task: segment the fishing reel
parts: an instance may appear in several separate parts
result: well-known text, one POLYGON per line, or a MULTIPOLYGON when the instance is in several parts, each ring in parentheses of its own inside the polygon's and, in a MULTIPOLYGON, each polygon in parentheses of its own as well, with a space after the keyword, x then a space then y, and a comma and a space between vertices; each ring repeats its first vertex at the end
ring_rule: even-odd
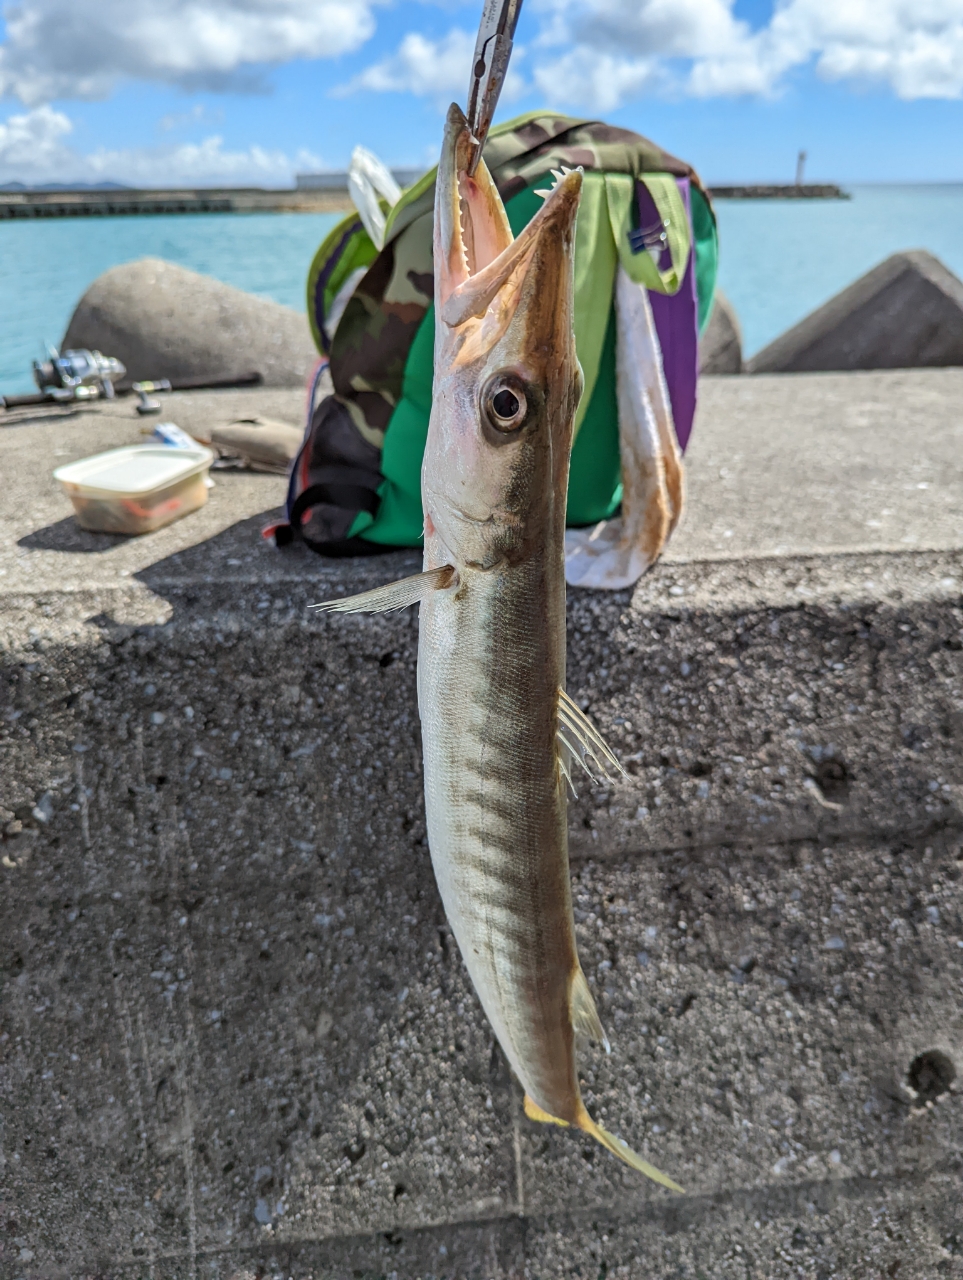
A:
POLYGON ((70 350, 61 353, 50 347, 48 360, 43 362, 33 361, 34 378, 41 393, 55 400, 62 401, 83 400, 100 398, 113 399, 115 395, 114 383, 124 377, 127 367, 116 357, 104 356, 101 352, 84 349, 70 350))

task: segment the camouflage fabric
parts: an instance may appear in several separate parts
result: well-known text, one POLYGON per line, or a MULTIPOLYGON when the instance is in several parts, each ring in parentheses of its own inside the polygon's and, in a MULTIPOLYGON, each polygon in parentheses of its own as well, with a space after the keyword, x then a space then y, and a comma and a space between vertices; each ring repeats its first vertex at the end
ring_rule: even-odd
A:
MULTIPOLYGON (((365 443, 380 450, 389 421, 401 396, 405 365, 411 345, 433 299, 433 278, 431 251, 435 175, 433 169, 404 194, 387 218, 386 243, 355 288, 336 329, 329 355, 334 389, 365 443)), ((635 133, 603 123, 541 111, 522 116, 492 130, 483 155, 505 202, 559 165, 632 176, 659 173, 688 178, 701 189, 702 185, 692 167, 635 133)), ((350 215, 328 237, 312 265, 308 283, 308 307, 316 340, 324 351, 323 327, 317 319, 319 308, 326 310, 335 291, 330 282, 321 288, 326 253, 329 262, 340 237, 351 236, 355 262, 363 262, 366 252, 360 246, 357 215, 350 215)), ((338 278, 344 280, 348 271, 342 267, 338 278)))

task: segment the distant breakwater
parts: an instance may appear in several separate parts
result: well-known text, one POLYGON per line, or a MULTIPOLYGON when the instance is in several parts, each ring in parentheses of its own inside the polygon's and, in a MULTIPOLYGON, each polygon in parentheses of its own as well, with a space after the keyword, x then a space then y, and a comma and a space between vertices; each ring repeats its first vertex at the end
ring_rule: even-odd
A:
POLYGON ((715 199, 834 199, 847 200, 851 198, 844 189, 835 184, 804 184, 798 185, 745 184, 728 186, 713 186, 710 190, 711 197, 715 199))
POLYGON ((349 211, 353 206, 346 190, 313 190, 309 189, 275 190, 252 188, 212 188, 208 189, 188 189, 32 190, 0 191, 0 220, 43 218, 211 213, 263 213, 267 212, 322 213, 349 211))
MULTIPOLYGON (((44 218, 209 213, 263 213, 267 212, 320 213, 350 211, 353 207, 347 189, 300 187, 296 189, 274 190, 256 188, 61 190, 30 190, 0 191, 0 220, 44 218)), ((717 199, 848 199, 846 193, 834 184, 808 185, 754 185, 720 186, 712 188, 710 194, 717 199)))

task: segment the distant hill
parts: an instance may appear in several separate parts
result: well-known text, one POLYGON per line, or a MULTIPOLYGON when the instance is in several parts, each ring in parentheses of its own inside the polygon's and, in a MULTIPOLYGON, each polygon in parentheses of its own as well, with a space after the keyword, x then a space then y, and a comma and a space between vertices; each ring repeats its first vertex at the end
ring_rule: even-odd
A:
POLYGON ((0 184, 0 191, 60 191, 83 190, 127 190, 131 189, 128 185, 110 181, 97 182, 51 183, 32 185, 14 181, 0 184))

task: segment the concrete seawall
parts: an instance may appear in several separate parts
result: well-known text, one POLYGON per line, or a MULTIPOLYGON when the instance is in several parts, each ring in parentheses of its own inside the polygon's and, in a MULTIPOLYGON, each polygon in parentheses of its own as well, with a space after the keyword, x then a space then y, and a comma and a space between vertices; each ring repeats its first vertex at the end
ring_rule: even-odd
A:
MULTIPOLYGON (((344 186, 300 186, 295 189, 227 188, 135 189, 131 188, 56 190, 0 190, 0 219, 109 216, 137 216, 163 214, 265 212, 350 212, 354 207, 347 189, 347 175, 342 175, 344 186)), ((781 199, 848 198, 838 186, 830 185, 742 185, 715 189, 709 194, 720 199, 776 198, 781 199)), ((405 172, 409 182, 414 180, 410 172, 405 172)))
POLYGON ((0 220, 34 218, 153 215, 164 214, 279 212, 348 212, 354 207, 346 190, 275 190, 254 188, 148 189, 143 190, 119 188, 101 191, 88 189, 43 191, 29 190, 0 192, 0 220))
MULTIPOLYGON (((138 437, 132 408, 108 405, 0 433, 0 471, 23 479, 0 497, 3 860, 0 869, 0 1275, 146 1277, 585 1276, 741 1276, 962 1276, 963 853, 963 370, 706 380, 691 456, 689 513, 667 559, 631 593, 569 593, 569 689, 588 709, 630 770, 626 784, 582 792, 570 809, 578 947, 614 1048, 583 1058, 589 1109, 687 1187, 686 1199, 667 1197, 574 1135, 531 1125, 465 976, 434 888, 425 842, 414 672, 418 617, 317 618, 306 604, 413 571, 415 555, 342 563, 269 549, 256 530, 284 491, 277 477, 222 472, 205 510, 144 540, 81 534, 48 476, 56 462, 138 437)), ((254 411, 298 420, 299 392, 178 394, 165 415, 184 425, 254 411)))

